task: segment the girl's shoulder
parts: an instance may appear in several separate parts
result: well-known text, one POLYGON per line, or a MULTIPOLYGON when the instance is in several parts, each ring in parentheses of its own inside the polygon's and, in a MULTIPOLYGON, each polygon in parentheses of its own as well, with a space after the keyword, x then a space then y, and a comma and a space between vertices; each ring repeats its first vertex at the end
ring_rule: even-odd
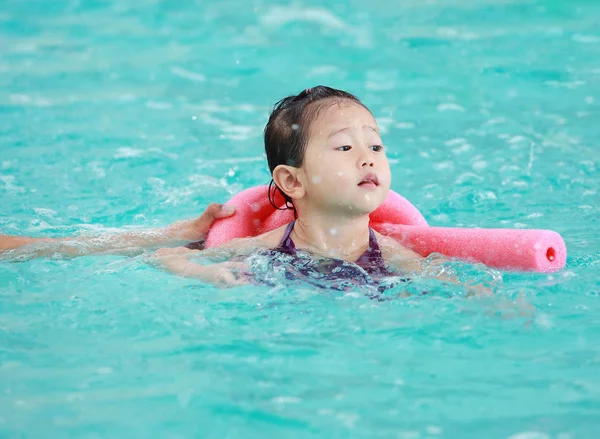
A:
POLYGON ((388 266, 406 272, 413 272, 418 273, 421 269, 421 264, 423 260, 423 257, 411 249, 405 246, 398 240, 388 236, 375 232, 376 237, 379 245, 382 257, 388 266))
POLYGON ((409 248, 405 246, 398 240, 389 236, 383 235, 376 231, 374 231, 375 235, 381 251, 382 257, 386 260, 393 258, 394 259, 399 258, 404 259, 421 258, 420 255, 409 248))
POLYGON ((285 225, 270 231, 264 233, 253 238, 257 240, 262 246, 270 248, 274 248, 280 245, 284 235, 285 231, 288 226, 288 224, 285 225))
POLYGON ((218 246, 208 249, 202 251, 205 254, 213 253, 222 256, 228 254, 241 256, 239 255, 249 254, 257 250, 275 248, 280 244, 287 225, 281 227, 257 236, 232 239, 218 246))
POLYGON ((257 247, 273 248, 278 246, 280 244, 286 229, 288 225, 287 224, 278 228, 261 234, 256 236, 232 239, 218 246, 221 248, 234 248, 257 247))

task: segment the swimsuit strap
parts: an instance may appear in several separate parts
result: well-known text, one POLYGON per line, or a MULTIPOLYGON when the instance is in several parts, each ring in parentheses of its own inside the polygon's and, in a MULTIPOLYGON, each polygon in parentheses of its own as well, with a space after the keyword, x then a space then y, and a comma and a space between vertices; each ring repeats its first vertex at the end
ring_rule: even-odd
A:
MULTIPOLYGON (((369 246, 365 252, 361 255, 355 263, 369 272, 385 270, 385 263, 373 229, 369 228, 369 246)), ((279 246, 278 250, 285 253, 295 255, 296 253, 296 247, 290 235, 295 225, 295 220, 287 226, 279 246)))
POLYGON ((366 251, 362 254, 356 262, 356 264, 360 266, 370 272, 370 271, 379 270, 377 271, 385 270, 386 265, 384 260, 373 229, 369 228, 369 246, 366 251))
POLYGON ((295 220, 288 225, 285 231, 282 239, 278 248, 279 251, 290 254, 295 254, 296 248, 294 243, 290 236, 295 224, 295 220))

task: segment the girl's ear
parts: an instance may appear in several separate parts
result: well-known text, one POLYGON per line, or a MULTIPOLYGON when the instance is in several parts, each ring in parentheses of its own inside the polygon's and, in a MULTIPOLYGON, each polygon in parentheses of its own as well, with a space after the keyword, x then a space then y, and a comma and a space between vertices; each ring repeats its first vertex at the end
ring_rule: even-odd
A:
POLYGON ((293 200, 302 198, 305 193, 305 189, 298 177, 299 168, 285 165, 279 165, 273 170, 272 177, 276 185, 288 196, 293 200))

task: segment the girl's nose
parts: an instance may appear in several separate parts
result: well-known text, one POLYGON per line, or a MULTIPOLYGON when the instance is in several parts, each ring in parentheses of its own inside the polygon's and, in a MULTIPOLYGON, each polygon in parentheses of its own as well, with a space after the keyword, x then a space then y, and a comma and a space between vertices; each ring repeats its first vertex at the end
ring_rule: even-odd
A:
POLYGON ((374 167, 375 155, 369 148, 366 148, 362 149, 356 149, 359 154, 358 160, 359 158, 360 167, 374 167))
POLYGON ((374 166, 374 162, 371 160, 366 159, 362 161, 361 167, 372 167, 374 166))

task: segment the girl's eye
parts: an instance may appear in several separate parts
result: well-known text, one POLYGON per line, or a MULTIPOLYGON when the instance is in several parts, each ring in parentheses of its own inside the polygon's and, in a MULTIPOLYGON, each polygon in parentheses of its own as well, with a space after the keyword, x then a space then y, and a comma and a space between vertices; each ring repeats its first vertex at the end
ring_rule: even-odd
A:
POLYGON ((382 151, 383 149, 383 145, 372 145, 371 147, 373 151, 378 152, 382 151))
POLYGON ((349 145, 343 145, 345 146, 338 147, 337 150, 342 151, 349 151, 352 147, 349 145))

